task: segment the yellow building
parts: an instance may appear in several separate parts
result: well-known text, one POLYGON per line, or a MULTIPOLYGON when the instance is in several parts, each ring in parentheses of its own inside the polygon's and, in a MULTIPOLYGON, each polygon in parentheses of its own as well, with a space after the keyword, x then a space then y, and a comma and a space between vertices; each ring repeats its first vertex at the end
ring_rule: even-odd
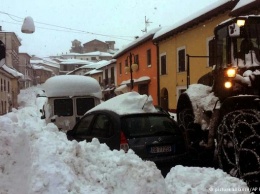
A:
POLYGON ((211 45, 214 33, 214 29, 216 25, 229 18, 229 13, 236 4, 238 2, 232 1, 224 2, 217 2, 204 11, 198 13, 190 16, 186 20, 175 25, 161 30, 155 34, 153 41, 158 46, 159 68, 160 79, 159 83, 160 89, 160 104, 164 109, 175 112, 177 104, 178 98, 182 92, 186 90, 188 84, 196 83, 201 76, 212 70, 212 65, 211 60, 207 56, 211 55, 211 45), (189 74, 187 73, 188 65, 188 58, 190 62, 189 69, 189 74))

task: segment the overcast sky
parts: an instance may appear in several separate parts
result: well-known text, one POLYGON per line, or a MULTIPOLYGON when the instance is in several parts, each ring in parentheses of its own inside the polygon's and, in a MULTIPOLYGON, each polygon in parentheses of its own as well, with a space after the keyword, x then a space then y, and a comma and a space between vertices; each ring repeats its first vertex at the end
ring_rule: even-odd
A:
POLYGON ((3 31, 13 31, 22 39, 21 43, 20 52, 26 52, 31 55, 44 56, 54 55, 69 52, 71 46, 71 42, 76 39, 81 41, 82 45, 87 42, 96 39, 103 41, 110 41, 112 40, 116 42, 115 47, 119 49, 133 41, 135 36, 142 36, 145 28, 145 17, 151 22, 147 29, 148 31, 159 26, 169 26, 198 11, 218 0, 125 0, 64 0, 60 1, 52 0, 7 0, 1 2, 0 13, 0 25, 3 31), (21 33, 21 29, 22 21, 26 16, 30 16, 34 19, 36 30, 34 34, 25 34, 21 33))

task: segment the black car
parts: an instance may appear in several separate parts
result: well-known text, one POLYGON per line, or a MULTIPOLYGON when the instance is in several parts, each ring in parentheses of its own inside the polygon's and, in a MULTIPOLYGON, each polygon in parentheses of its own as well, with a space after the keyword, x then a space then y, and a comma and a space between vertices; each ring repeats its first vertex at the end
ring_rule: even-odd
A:
POLYGON ((93 138, 97 138, 102 143, 106 143, 111 150, 116 149, 122 149, 126 151, 131 148, 138 156, 144 160, 149 160, 154 162, 165 176, 172 166, 179 164, 183 164, 187 158, 187 149, 184 134, 180 130, 176 122, 171 119, 170 117, 163 113, 158 112, 150 113, 138 113, 121 115, 109 110, 97 110, 86 114, 75 126, 73 129, 67 132, 67 136, 69 140, 86 141, 90 142, 93 138))

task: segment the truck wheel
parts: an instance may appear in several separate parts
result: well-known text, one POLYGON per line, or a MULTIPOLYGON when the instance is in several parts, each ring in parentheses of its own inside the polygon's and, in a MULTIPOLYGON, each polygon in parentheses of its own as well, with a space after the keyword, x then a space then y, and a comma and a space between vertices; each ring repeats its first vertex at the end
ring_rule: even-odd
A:
POLYGON ((187 141, 189 145, 190 145, 194 144, 197 138, 195 138, 196 133, 195 132, 195 126, 194 121, 195 117, 193 111, 192 105, 188 95, 184 93, 180 96, 177 107, 177 118, 178 124, 181 130, 186 133, 187 137, 187 141))
POLYGON ((260 113, 258 110, 250 109, 242 109, 240 110, 232 111, 225 115, 221 121, 218 127, 218 154, 219 166, 225 171, 233 176, 240 178, 247 182, 249 187, 260 187, 260 173, 260 113))

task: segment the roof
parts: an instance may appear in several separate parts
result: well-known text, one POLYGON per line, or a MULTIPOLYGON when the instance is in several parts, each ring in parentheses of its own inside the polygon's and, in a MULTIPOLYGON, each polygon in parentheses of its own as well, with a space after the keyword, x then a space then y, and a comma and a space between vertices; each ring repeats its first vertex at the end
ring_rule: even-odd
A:
POLYGON ((53 70, 50 69, 45 67, 38 64, 36 65, 37 64, 33 64, 32 67, 34 70, 41 70, 48 71, 53 73, 53 70))
POLYGON ((232 10, 233 7, 237 4, 238 0, 232 0, 234 1, 226 0, 219 0, 199 11, 194 14, 191 15, 185 19, 169 27, 166 27, 155 33, 153 40, 154 42, 158 42, 163 40, 169 37, 181 32, 198 24, 208 20, 213 17, 219 14, 223 13, 228 10, 232 10))
POLYGON ((95 39, 93 40, 92 40, 83 44, 83 45, 88 44, 92 42, 100 42, 104 44, 108 44, 104 42, 96 39, 95 39))
POLYGON ((50 59, 52 58, 45 57, 47 58, 35 59, 30 59, 30 63, 34 65, 40 65, 40 64, 52 67, 59 68, 60 68, 60 64, 56 62, 57 61, 50 59))
POLYGON ((143 44, 145 42, 150 39, 153 39, 154 34, 161 29, 161 27, 157 27, 159 28, 156 28, 148 32, 144 35, 138 38, 129 44, 127 45, 122 49, 121 49, 113 55, 113 57, 114 59, 119 57, 121 56, 132 49, 138 46, 139 45, 143 44))
POLYGON ((74 64, 87 65, 94 63, 93 62, 85 60, 73 59, 67 59, 62 61, 61 60, 60 64, 65 65, 76 65, 74 64))
POLYGON ((230 13, 230 16, 237 16, 245 14, 249 14, 250 12, 250 14, 255 11, 258 10, 259 13, 260 7, 260 1, 258 0, 240 0, 234 8, 230 13))
POLYGON ((15 69, 6 65, 5 63, 1 68, 6 72, 12 75, 12 76, 17 78, 25 76, 23 74, 19 72, 15 69))

